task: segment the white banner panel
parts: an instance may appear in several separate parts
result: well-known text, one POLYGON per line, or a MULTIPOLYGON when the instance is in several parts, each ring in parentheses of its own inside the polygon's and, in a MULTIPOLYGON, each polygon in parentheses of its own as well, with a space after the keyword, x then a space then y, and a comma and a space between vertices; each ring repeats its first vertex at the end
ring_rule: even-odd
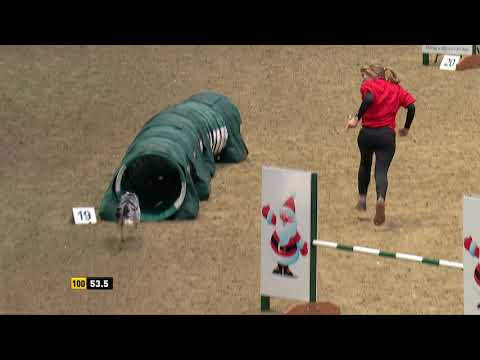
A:
POLYGON ((298 300, 309 301, 310 289, 310 277, 311 201, 311 173, 306 171, 266 167, 262 167, 262 199, 260 215, 262 219, 261 232, 261 295, 278 297, 298 300))
POLYGON ((464 237, 463 242, 464 264, 464 315, 480 315, 480 261, 479 257, 480 235, 480 197, 476 196, 464 196, 463 221, 464 237))
POLYGON ((444 54, 447 55, 471 55, 473 51, 473 45, 423 45, 422 49, 422 53, 444 54))

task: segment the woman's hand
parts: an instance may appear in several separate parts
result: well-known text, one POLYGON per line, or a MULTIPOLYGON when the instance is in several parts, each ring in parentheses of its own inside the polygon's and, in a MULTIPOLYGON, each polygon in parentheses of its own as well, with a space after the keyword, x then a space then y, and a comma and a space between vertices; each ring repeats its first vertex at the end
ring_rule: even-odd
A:
POLYGON ((407 136, 409 131, 409 129, 407 128, 403 128, 399 130, 399 135, 402 137, 407 136))
POLYGON ((345 128, 347 130, 351 128, 355 128, 358 124, 359 123, 359 119, 355 116, 348 121, 345 128))

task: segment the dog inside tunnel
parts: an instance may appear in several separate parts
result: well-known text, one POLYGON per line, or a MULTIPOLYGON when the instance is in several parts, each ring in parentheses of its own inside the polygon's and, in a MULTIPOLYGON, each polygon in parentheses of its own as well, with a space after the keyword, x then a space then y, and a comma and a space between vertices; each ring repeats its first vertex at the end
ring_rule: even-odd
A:
POLYGON ((185 181, 181 167, 162 157, 157 155, 146 155, 136 159, 127 167, 123 173, 121 181, 121 187, 122 191, 129 191, 134 193, 138 196, 142 213, 159 214, 171 208, 182 196, 182 182, 185 181))

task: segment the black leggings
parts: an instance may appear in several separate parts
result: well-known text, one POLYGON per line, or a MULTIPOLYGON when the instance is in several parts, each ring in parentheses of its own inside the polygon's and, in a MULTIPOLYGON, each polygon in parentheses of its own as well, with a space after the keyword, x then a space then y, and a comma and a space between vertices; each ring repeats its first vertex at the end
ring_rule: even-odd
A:
POLYGON ((387 177, 390 164, 395 154, 396 142, 396 136, 394 131, 390 127, 372 128, 364 128, 360 130, 357 140, 361 155, 361 158, 358 175, 358 190, 360 195, 367 195, 370 178, 373 155, 375 153, 376 162, 375 167, 375 176, 377 199, 381 197, 385 200, 388 186, 388 181, 387 177))

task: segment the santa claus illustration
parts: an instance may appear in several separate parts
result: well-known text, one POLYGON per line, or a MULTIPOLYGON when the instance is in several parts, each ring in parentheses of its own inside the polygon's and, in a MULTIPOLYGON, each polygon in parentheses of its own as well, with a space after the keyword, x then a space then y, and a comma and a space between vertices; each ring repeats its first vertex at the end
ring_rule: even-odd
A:
MULTIPOLYGON (((471 236, 469 236, 464 239, 464 248, 468 251, 470 255, 478 259, 480 259, 480 255, 479 257, 480 251, 479 246, 474 242, 471 236)), ((474 271, 474 283, 476 293, 480 296, 480 262, 479 262, 476 267, 474 271)), ((477 306, 478 309, 480 309, 480 302, 477 306)))
POLYGON ((300 254, 305 257, 308 253, 308 245, 301 237, 297 230, 297 221, 295 211, 295 202, 293 194, 285 202, 276 215, 276 213, 269 204, 262 206, 262 215, 268 224, 276 227, 270 239, 270 243, 277 266, 272 272, 275 274, 292 277, 294 276, 289 267, 298 261, 300 254))

